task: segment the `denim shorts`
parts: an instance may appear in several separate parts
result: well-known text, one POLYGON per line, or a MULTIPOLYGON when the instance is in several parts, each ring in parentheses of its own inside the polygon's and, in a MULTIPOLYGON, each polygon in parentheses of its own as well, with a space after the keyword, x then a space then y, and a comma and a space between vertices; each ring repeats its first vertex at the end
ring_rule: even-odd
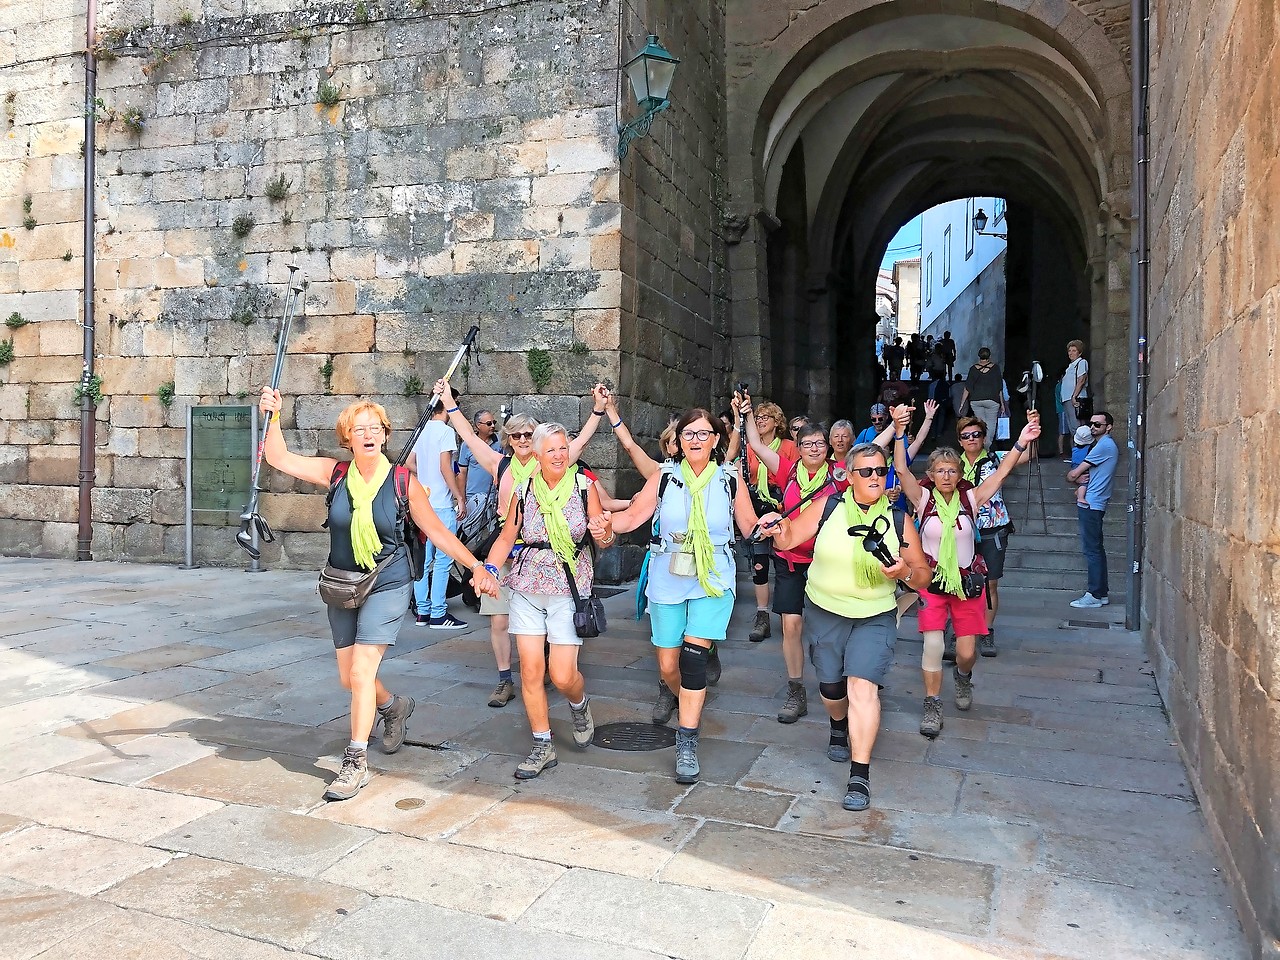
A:
POLYGON ((357 644, 394 645, 400 628, 409 608, 409 601, 412 594, 412 584, 408 584, 372 593, 359 608, 350 610, 331 605, 327 606, 329 620, 335 649, 343 649, 357 644))
POLYGON ((713 641, 722 641, 726 639, 728 622, 733 610, 735 599, 733 592, 727 591, 720 597, 699 597, 676 603, 663 603, 649 602, 653 646, 661 648, 678 648, 682 645, 685 635, 713 641))

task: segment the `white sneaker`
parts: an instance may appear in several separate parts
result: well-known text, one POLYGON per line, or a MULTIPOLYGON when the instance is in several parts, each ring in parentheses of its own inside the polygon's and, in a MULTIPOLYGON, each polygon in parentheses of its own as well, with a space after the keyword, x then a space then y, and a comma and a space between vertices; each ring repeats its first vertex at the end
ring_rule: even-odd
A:
POLYGON ((1104 598, 1102 599, 1096 598, 1091 594, 1086 592, 1083 596, 1070 602, 1070 606, 1074 608, 1099 608, 1106 605, 1109 601, 1104 598))

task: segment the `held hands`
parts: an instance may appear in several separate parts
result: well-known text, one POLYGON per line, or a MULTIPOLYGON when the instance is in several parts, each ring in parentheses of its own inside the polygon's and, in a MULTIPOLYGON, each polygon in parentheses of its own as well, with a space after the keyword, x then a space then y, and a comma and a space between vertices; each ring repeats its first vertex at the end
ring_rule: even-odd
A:
POLYGON ((280 392, 268 386, 264 386, 260 395, 259 408, 261 413, 265 415, 273 415, 279 413, 282 407, 282 400, 280 392))
POLYGON ((613 535, 610 511, 603 511, 601 514, 588 518, 588 529, 593 538, 598 541, 610 539, 613 535))
POLYGON ((488 570, 482 567, 477 569, 472 575, 471 581, 477 594, 482 594, 496 600, 499 595, 499 585, 496 577, 488 570))
POLYGON ((892 407, 891 415, 897 427, 897 435, 905 435, 910 427, 913 415, 915 411, 915 407, 908 404, 903 404, 892 407))
POLYGON ((602 383, 596 383, 592 390, 593 409, 600 411, 607 411, 611 397, 611 391, 602 383))

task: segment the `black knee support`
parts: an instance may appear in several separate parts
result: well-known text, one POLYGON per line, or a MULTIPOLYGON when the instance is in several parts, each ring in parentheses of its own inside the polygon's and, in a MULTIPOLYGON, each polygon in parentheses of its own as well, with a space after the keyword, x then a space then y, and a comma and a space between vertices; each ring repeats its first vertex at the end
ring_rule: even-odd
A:
POLYGON ((705 648, 685 642, 682 646, 679 661, 681 676, 681 686, 685 689, 696 691, 705 690, 707 686, 707 663, 709 651, 705 648))
POLYGON ((846 683, 840 682, 838 683, 820 683, 819 688, 821 696, 828 701, 841 701, 846 699, 848 695, 846 683))
POLYGON ((769 574, 769 561, 767 556, 763 558, 755 560, 753 567, 753 583, 758 586, 763 586, 768 584, 769 574))

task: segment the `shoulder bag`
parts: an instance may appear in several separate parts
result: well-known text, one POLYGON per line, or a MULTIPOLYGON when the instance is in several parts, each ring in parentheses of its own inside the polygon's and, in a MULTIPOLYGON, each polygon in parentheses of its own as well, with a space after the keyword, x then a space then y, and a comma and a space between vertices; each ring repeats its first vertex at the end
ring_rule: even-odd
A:
POLYGON ((582 597, 578 590, 574 576, 569 564, 563 563, 565 574, 574 602, 574 625, 576 635, 582 639, 597 638, 607 629, 607 621, 602 601, 593 595, 582 597))

